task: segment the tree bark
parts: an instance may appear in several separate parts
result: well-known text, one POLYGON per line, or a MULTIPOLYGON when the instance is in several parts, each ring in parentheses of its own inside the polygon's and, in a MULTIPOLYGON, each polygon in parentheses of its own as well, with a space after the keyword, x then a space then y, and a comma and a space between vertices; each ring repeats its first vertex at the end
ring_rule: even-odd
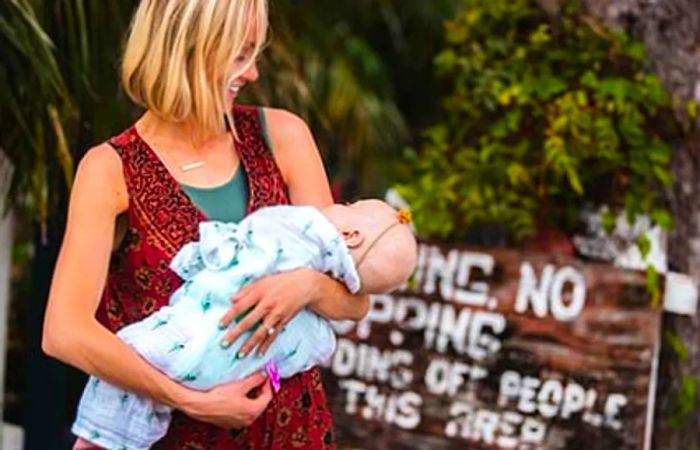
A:
MULTIPOLYGON (((671 93, 685 104, 689 99, 700 100, 700 3, 696 0, 583 0, 590 14, 643 40, 653 69, 661 78, 671 93)), ((673 429, 667 422, 677 408, 677 393, 684 376, 692 376, 697 380, 700 373, 700 313, 693 317, 684 317, 667 314, 664 320, 664 330, 674 332, 682 338, 688 349, 688 359, 682 362, 667 345, 662 348, 654 429, 654 447, 660 450, 684 450, 700 448, 700 411, 695 398, 695 409, 681 427, 673 429)), ((697 284, 700 280, 700 134, 694 133, 675 149, 671 167, 675 178, 673 187, 668 194, 670 207, 675 219, 675 227, 669 238, 669 265, 672 270, 689 274, 697 284)))

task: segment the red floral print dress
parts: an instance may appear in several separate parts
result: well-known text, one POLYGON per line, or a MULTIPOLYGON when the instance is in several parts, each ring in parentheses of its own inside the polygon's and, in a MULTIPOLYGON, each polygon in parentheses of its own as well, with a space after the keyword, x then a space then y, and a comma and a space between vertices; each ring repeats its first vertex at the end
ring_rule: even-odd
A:
MULTIPOLYGON (((153 151, 133 126, 109 141, 121 157, 129 199, 127 233, 119 248, 112 255, 106 286, 98 310, 98 318, 113 332, 152 313, 168 303, 169 298, 182 282, 168 267, 169 262, 183 245, 198 238, 198 223, 207 218, 189 199, 153 151)), ((334 449, 333 424, 319 372, 317 368, 283 381, 281 389, 262 416, 247 429, 231 431, 197 421, 176 410, 168 434, 153 447, 158 450, 307 449, 334 449)), ((240 141, 236 147, 249 181, 249 213, 263 206, 289 203, 286 186, 270 150, 265 144, 257 108, 249 106, 235 106, 234 120, 240 141)))

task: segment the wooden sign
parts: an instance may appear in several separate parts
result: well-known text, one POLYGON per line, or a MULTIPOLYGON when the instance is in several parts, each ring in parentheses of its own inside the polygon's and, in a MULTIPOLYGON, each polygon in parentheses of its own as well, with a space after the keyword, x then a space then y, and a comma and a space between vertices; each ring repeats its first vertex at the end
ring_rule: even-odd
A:
POLYGON ((660 311, 652 307, 644 273, 548 255, 421 244, 418 268, 408 286, 394 294, 375 296, 370 314, 360 324, 336 323, 339 347, 325 371, 325 382, 336 423, 339 448, 388 449, 596 449, 645 449, 653 405, 653 380, 660 326, 660 311))

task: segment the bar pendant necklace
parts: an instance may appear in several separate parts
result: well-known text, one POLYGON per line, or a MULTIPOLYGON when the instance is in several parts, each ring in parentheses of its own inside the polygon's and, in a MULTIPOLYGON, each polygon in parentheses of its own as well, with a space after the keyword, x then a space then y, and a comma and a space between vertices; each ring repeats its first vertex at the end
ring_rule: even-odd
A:
POLYGON ((205 161, 201 160, 180 166, 182 171, 186 172, 189 171, 197 169, 205 165, 205 161))
MULTIPOLYGON (((168 159, 172 160, 181 171, 186 172, 194 170, 203 167, 206 163, 206 159, 202 160, 196 161, 182 165, 175 160, 175 158, 169 155, 166 155, 168 159)), ((159 157, 162 160, 161 152, 155 147, 153 145, 152 148, 159 157)))

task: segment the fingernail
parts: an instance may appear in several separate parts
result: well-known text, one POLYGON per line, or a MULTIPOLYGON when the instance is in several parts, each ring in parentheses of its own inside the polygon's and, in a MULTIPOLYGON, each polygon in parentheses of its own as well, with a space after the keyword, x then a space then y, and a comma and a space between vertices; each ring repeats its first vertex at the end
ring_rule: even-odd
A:
POLYGON ((219 323, 218 328, 221 330, 225 329, 227 327, 226 324, 222 323, 219 323))
POLYGON ((260 372, 263 377, 266 378, 268 377, 268 375, 266 371, 262 371, 260 372))
POLYGON ((225 349, 226 347, 227 349, 230 345, 230 343, 225 340, 223 340, 220 342, 220 346, 225 349))
POLYGON ((238 352, 236 356, 237 356, 237 359, 241 359, 245 357, 246 356, 245 352, 241 351, 239 352, 238 352))

